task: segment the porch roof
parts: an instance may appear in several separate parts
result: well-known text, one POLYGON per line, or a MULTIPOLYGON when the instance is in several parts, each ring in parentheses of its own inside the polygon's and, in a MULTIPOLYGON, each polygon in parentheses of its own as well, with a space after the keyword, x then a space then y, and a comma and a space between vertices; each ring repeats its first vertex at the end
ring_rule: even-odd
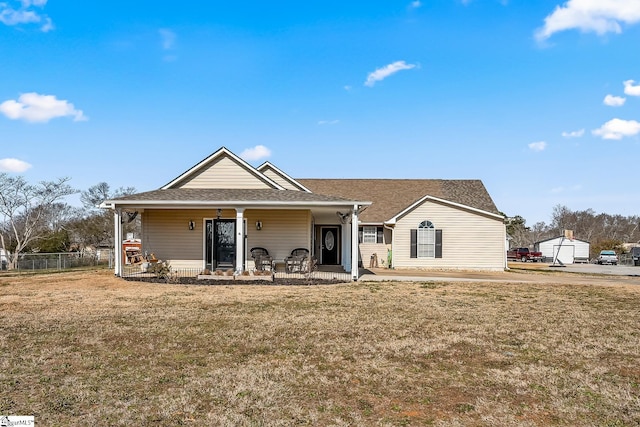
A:
POLYGON ((211 189, 189 188, 171 188, 156 190, 124 196, 103 202, 100 206, 104 208, 127 207, 180 208, 218 207, 265 207, 269 206, 286 207, 339 206, 369 206, 371 202, 299 191, 270 189, 211 189))

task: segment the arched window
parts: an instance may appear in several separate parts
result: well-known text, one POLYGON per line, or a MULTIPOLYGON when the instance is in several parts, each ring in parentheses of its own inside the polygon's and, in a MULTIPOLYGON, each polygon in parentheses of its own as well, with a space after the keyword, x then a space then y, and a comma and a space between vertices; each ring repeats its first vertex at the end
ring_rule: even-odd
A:
POLYGON ((419 224, 417 231, 417 258, 435 258, 436 232, 434 224, 430 221, 424 221, 419 224))

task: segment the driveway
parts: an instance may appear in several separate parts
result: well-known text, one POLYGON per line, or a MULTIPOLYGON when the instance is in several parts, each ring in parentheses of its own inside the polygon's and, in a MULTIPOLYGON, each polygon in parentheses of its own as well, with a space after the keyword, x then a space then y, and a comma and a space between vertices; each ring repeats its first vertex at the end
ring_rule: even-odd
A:
POLYGON ((440 271, 418 270, 401 270, 378 268, 361 270, 360 281, 438 281, 461 282, 543 283, 573 284, 632 285, 640 285, 640 267, 612 266, 589 264, 577 264, 564 267, 552 267, 548 264, 540 263, 517 263, 509 263, 510 270, 493 272, 477 271, 440 271))

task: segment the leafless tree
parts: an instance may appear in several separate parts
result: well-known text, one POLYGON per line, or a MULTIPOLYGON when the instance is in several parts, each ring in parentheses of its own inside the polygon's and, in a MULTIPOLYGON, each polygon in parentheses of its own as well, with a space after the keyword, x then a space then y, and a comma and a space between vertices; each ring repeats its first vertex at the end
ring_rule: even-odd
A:
POLYGON ((14 244, 10 262, 10 268, 14 267, 17 263, 20 252, 30 244, 42 237, 45 224, 52 206, 64 197, 77 192, 68 185, 69 178, 61 178, 56 181, 42 181, 37 184, 29 184, 22 176, 12 177, 5 173, 0 173, 0 218, 5 225, 0 234, 0 246, 6 250, 6 240, 11 239, 14 244))

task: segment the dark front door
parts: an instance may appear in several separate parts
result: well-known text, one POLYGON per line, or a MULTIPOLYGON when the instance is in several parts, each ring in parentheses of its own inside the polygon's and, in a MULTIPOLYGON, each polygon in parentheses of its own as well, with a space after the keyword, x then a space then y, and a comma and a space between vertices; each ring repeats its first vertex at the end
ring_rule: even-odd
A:
POLYGON ((321 227, 321 263, 327 265, 338 265, 340 243, 339 234, 339 227, 321 227))
POLYGON ((206 261, 207 268, 213 269, 220 268, 235 268, 236 246, 235 236, 236 234, 236 221, 231 219, 206 220, 206 243, 205 247, 206 261))

